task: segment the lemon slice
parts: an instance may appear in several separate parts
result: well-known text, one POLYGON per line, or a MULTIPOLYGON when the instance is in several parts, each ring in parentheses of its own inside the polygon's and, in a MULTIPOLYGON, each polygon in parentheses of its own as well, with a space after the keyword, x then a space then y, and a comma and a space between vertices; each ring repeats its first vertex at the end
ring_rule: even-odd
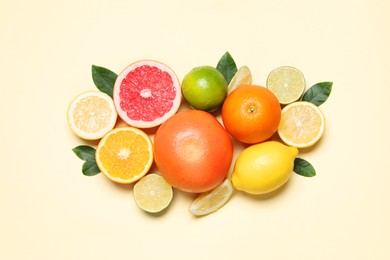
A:
POLYGON ((233 77, 231 81, 228 86, 228 93, 232 92, 237 86, 242 85, 250 85, 252 81, 252 75, 248 67, 246 66, 241 66, 233 77))
POLYGON ((112 98, 103 92, 95 91, 88 91, 79 95, 72 100, 68 108, 67 115, 69 126, 76 135, 84 139, 91 140, 96 140, 101 138, 108 132, 114 128, 117 118, 117 113, 112 98))
POLYGON ((313 104, 309 102, 303 101, 299 101, 288 105, 282 109, 281 119, 278 130, 278 133, 280 137, 286 144, 300 148, 308 147, 314 145, 322 136, 324 132, 325 126, 325 119, 323 114, 319 108, 313 104))
POLYGON ((173 197, 173 191, 172 187, 161 175, 152 173, 145 176, 138 181, 134 186, 134 197, 136 202, 139 207, 147 212, 152 213, 156 213, 161 211, 167 207, 170 203, 173 197))
POLYGON ((298 100, 302 95, 305 89, 305 80, 303 74, 297 69, 293 67, 287 66, 282 66, 271 71, 267 79, 266 85, 268 89, 276 95, 279 100, 280 104, 289 104, 298 100))
POLYGON ((197 216, 201 216, 209 214, 216 211, 226 204, 228 200, 229 200, 233 193, 233 187, 229 179, 225 179, 222 183, 212 190, 201 194, 190 204, 189 210, 193 215, 197 216))

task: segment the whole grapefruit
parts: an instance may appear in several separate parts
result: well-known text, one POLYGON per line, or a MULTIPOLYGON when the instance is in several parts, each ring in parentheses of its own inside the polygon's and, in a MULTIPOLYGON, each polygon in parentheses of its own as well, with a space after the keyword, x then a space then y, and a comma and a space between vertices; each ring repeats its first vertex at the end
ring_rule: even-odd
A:
POLYGON ((233 153, 233 147, 232 142, 227 132, 218 120, 210 113, 199 110, 187 110, 174 115, 162 124, 157 131, 154 138, 154 151, 155 161, 158 168, 163 177, 174 187, 187 192, 198 193, 204 192, 213 189, 225 179, 229 170, 232 161, 233 153))
POLYGON ((222 120, 227 131, 236 139, 242 142, 250 144, 258 143, 266 140, 272 136, 277 131, 281 116, 281 108, 277 97, 270 91, 264 87, 253 85, 241 85, 229 94, 224 103, 222 109, 222 120))

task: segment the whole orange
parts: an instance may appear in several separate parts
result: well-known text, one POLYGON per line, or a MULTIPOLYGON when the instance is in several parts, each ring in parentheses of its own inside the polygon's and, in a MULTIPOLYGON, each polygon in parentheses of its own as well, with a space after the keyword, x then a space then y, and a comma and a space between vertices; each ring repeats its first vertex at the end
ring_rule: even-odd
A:
POLYGON ((236 139, 242 142, 250 144, 257 143, 264 141, 271 137, 277 130, 281 117, 281 108, 277 97, 270 91, 264 87, 252 85, 242 85, 229 94, 224 103, 222 109, 222 120, 227 131, 236 139))
POLYGON ((230 167, 233 155, 233 147, 232 142, 227 132, 218 120, 210 113, 198 110, 187 110, 174 115, 161 125, 157 131, 154 138, 154 156, 155 162, 161 174, 169 184, 176 188, 187 192, 200 193, 213 189, 225 179, 230 167))

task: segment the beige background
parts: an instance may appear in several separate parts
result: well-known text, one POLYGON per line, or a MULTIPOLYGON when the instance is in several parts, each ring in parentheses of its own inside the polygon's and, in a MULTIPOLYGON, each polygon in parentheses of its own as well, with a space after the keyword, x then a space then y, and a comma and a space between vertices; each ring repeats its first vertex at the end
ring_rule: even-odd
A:
POLYGON ((259 0, 136 1, 36 0, 0 0, 0 83, 1 91, 0 114, 0 206, 0 259, 389 259, 390 224, 389 155, 389 118, 390 20, 388 16, 390 5, 388 0, 337 0, 321 1, 301 0, 291 1, 259 0), (77 145, 87 143, 71 134, 66 121, 66 107, 74 96, 85 90, 94 89, 90 71, 92 63, 118 72, 131 62, 144 58, 160 60, 171 66, 181 79, 193 66, 215 65, 222 54, 228 49, 239 66, 246 65, 253 71, 254 83, 264 85, 269 72, 280 65, 292 65, 303 71, 309 86, 321 81, 334 81, 331 98, 321 107, 327 118, 327 129, 322 141, 312 149, 302 151, 301 155, 315 166, 318 175, 312 179, 295 175, 285 187, 271 196, 253 197, 236 192, 229 203, 215 214, 202 218, 195 218, 186 210, 194 195, 177 192, 169 209, 161 216, 151 216, 138 209, 132 197, 132 187, 113 184, 102 175, 86 178, 81 172, 82 162, 70 150, 77 145))

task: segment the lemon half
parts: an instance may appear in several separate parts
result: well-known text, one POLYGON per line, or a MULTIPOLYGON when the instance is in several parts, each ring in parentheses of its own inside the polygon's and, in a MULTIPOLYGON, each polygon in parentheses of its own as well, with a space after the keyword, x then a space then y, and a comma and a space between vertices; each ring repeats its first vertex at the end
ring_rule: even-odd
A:
POLYGON ((281 120, 279 125, 278 132, 279 136, 286 144, 300 148, 310 147, 319 141, 323 134, 325 130, 325 118, 323 114, 319 108, 312 103, 304 101, 295 102, 286 106, 282 110, 281 120))
POLYGON ((114 128, 117 118, 117 113, 112 98, 108 95, 99 91, 88 91, 82 93, 73 99, 68 107, 67 116, 69 126, 76 135, 87 140, 96 140, 101 138, 108 132, 114 128))

